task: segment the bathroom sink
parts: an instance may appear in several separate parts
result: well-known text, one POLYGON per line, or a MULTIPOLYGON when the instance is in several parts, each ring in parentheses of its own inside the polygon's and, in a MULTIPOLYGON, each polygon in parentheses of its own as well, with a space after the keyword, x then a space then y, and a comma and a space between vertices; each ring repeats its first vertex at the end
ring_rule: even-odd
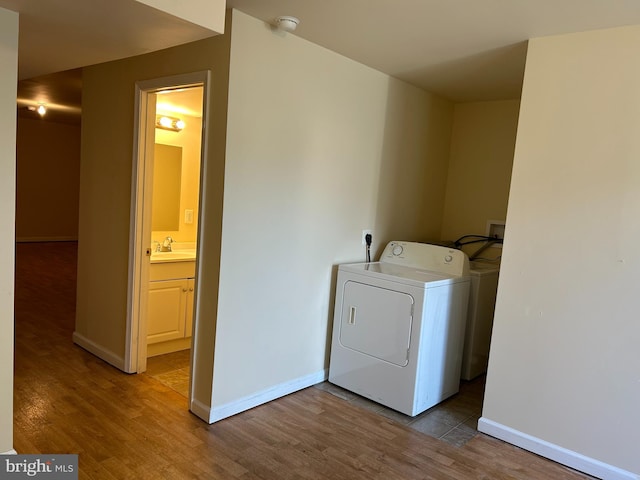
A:
POLYGON ((153 252, 151 256, 151 263, 162 263, 175 262, 194 261, 196 257, 196 253, 195 250, 177 250, 179 251, 161 252, 153 252))

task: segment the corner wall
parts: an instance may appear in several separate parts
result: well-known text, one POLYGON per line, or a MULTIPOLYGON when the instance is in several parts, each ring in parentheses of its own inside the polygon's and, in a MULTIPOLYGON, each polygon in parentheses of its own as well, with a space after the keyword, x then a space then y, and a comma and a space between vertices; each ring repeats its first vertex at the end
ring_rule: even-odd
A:
POLYGON ((225 29, 225 18, 226 0, 191 0, 188 2, 177 2, 170 0, 135 0, 187 21, 204 27, 215 33, 224 33, 225 29))
MULTIPOLYGON (((464 235, 486 235, 487 221, 494 220, 505 221, 506 217, 519 111, 519 100, 504 100, 502 101, 459 103, 454 108, 450 158, 447 180, 446 198, 443 217, 441 239, 454 241, 464 235)), ((495 258, 501 255, 501 249, 492 248, 483 253, 482 257, 495 258)), ((483 244, 473 244, 464 248, 465 253, 472 254, 483 244)))
POLYGON ((375 256, 390 239, 419 239, 440 233, 453 104, 304 40, 278 31, 238 11, 233 13, 220 287, 214 367, 212 421, 326 379, 336 265, 366 259, 361 240, 361 229, 373 228, 375 256))
POLYGON ((637 132, 640 124, 640 27, 636 26, 530 40, 516 145, 505 241, 483 411, 479 429, 603 479, 640 479, 640 415, 640 355, 639 289, 640 283, 640 137, 637 132))
POLYGON ((14 354, 14 298, 15 226, 16 114, 17 67, 18 53, 18 23, 19 17, 17 13, 0 8, 0 88, 0 223, 2 230, 0 237, 0 333, 0 407, 0 453, 7 453, 13 450, 13 376, 14 354))

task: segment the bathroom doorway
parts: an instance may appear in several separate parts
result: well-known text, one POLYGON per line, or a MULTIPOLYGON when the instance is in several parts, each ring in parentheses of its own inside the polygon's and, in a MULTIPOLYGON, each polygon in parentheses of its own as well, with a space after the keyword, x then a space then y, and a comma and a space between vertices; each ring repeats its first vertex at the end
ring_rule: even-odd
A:
POLYGON ((127 349, 125 360, 130 373, 146 372, 150 358, 154 369, 152 376, 166 374, 166 378, 161 381, 180 393, 190 398, 191 387, 190 376, 193 354, 193 326, 197 317, 196 299, 197 291, 201 186, 205 142, 208 71, 139 82, 136 86, 136 110, 131 234, 130 245, 130 277, 127 325, 127 349))

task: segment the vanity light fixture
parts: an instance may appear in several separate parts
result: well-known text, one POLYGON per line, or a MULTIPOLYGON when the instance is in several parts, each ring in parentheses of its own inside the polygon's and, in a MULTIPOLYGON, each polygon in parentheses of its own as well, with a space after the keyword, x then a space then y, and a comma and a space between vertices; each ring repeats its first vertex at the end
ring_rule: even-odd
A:
POLYGON ((185 122, 177 117, 173 117, 164 115, 156 115, 156 128, 158 128, 178 132, 185 128, 185 122))

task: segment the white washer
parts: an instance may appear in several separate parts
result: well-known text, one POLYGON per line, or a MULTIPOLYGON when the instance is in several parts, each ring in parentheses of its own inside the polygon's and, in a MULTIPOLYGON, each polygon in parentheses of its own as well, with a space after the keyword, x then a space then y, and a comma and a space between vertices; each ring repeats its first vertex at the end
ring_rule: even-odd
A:
POLYGON ((486 372, 487 368, 498 282, 499 266, 478 262, 470 262, 471 285, 469 299, 468 314, 462 364, 461 379, 470 380, 486 372))
POLYGON ((418 243, 397 241, 388 243, 379 262, 344 265, 339 266, 338 272, 329 377, 330 382, 410 416, 414 416, 458 392, 470 283, 468 258, 463 252, 446 247, 418 243))

